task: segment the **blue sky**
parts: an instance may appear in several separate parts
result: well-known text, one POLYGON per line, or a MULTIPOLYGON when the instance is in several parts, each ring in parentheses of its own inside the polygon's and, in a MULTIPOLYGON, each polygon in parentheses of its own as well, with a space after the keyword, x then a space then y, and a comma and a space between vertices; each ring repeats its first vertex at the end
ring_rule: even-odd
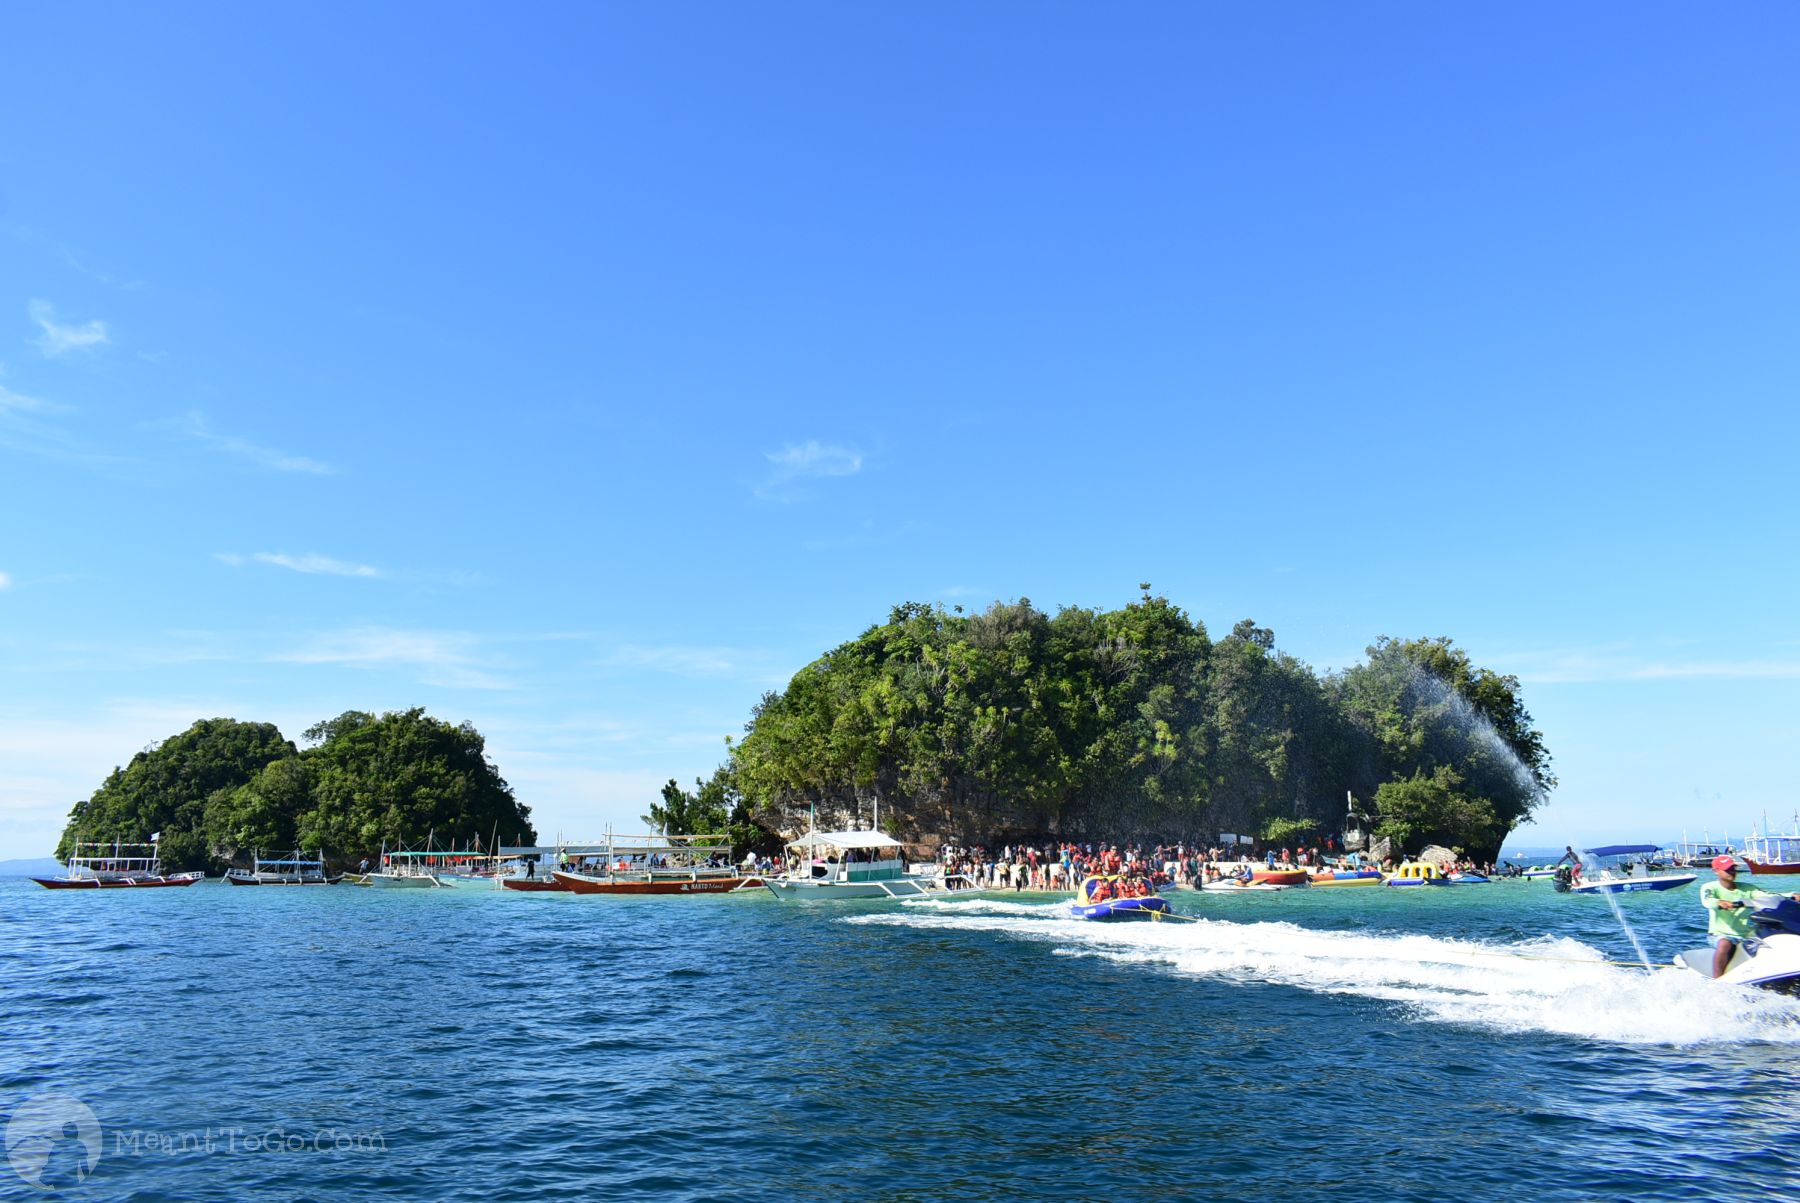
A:
POLYGON ((231 5, 16 8, 0 44, 0 754, 0 857, 46 852, 72 803, 142 747, 214 714, 276 722, 288 736, 343 710, 411 707, 476 724, 547 837, 634 827, 662 780, 709 774, 760 693, 905 601, 1123 606, 1146 580, 1220 634, 1249 616, 1319 670, 1353 663, 1376 636, 1451 636, 1482 665, 1519 676, 1563 783, 1523 843, 1717 836, 1800 807, 1795 452, 1800 446, 1800 86, 1791 68, 1800 15, 1791 5, 1559 4, 231 5))

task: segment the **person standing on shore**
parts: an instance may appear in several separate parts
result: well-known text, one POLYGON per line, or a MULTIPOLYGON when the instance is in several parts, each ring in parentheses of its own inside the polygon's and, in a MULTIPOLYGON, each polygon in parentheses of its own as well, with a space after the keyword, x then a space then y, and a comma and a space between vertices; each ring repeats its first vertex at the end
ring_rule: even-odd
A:
MULTIPOLYGON (((1784 896, 1755 886, 1737 886, 1737 867, 1732 855, 1719 855, 1711 863, 1716 880, 1701 885, 1700 900, 1709 913, 1708 935, 1717 940, 1713 965, 1713 978, 1724 975, 1736 947, 1754 934, 1749 913, 1750 903, 1765 898, 1779 898, 1784 896)), ((1785 896, 1800 901, 1800 893, 1785 896)))

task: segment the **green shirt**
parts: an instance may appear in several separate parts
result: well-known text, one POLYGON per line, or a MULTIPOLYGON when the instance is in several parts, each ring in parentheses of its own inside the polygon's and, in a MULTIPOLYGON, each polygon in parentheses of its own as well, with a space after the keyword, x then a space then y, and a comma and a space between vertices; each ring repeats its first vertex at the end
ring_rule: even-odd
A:
POLYGON ((1720 909, 1718 904, 1722 901, 1746 903, 1765 898, 1778 898, 1782 896, 1755 886, 1728 888, 1721 882, 1715 880, 1704 884, 1700 888, 1701 901, 1709 913, 1708 935, 1716 937, 1750 938, 1754 933, 1749 907, 1735 907, 1729 910, 1720 909))

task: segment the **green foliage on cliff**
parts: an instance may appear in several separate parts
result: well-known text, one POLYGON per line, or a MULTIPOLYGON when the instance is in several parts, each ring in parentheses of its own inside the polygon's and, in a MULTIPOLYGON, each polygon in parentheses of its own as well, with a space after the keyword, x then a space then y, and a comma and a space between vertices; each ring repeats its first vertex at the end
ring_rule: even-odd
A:
POLYGON ((1142 599, 1114 612, 1068 607, 1048 616, 1023 599, 971 615, 913 603, 894 608, 887 622, 828 652, 758 704, 727 767, 748 808, 768 826, 798 828, 814 805, 821 825, 869 816, 878 804, 886 827, 909 834, 977 839, 1046 834, 1210 839, 1218 833, 1339 829, 1348 789, 1368 802, 1382 786, 1423 777, 1437 789, 1424 806, 1461 816, 1438 823, 1418 813, 1418 789, 1388 793, 1410 832, 1459 831, 1464 844, 1489 849, 1554 786, 1542 740, 1518 698, 1518 681, 1477 668, 1447 639, 1375 642, 1366 663, 1325 677, 1275 647, 1273 632, 1245 620, 1216 643, 1201 624, 1146 588, 1142 599))
POLYGON ((453 725, 415 709, 376 716, 351 710, 304 733, 311 746, 299 751, 271 725, 209 719, 136 756, 73 810, 56 854, 65 858, 75 840, 142 842, 158 831, 166 867, 199 868, 261 849, 316 848, 333 858, 351 858, 405 842, 417 843, 434 831, 438 844, 488 842, 497 829, 501 840, 535 840, 528 813, 486 755, 484 738, 469 724, 453 725))

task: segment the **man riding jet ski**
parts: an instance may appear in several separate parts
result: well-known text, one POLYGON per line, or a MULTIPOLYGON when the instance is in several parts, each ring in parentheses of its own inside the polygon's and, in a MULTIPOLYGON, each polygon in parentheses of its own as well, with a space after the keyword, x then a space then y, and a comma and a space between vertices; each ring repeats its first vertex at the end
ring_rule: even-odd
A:
MULTIPOLYGON (((1748 916, 1759 934, 1738 943, 1725 967, 1715 980, 1726 984, 1761 987, 1787 993, 1800 992, 1800 903, 1786 897, 1752 903, 1748 916)), ((1674 964, 1687 967, 1709 978, 1713 977, 1715 949, 1704 948, 1680 953, 1674 959, 1674 964)))

